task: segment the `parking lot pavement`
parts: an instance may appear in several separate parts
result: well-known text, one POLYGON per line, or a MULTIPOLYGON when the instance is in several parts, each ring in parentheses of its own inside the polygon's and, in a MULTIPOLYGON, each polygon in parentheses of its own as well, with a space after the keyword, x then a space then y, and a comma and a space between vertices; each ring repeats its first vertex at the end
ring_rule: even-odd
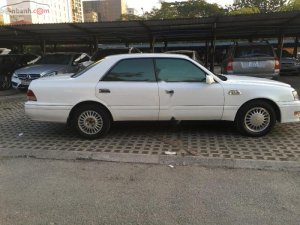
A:
POLYGON ((300 189, 299 190, 300 180, 299 172, 244 170, 240 169, 206 168, 191 166, 176 166, 172 168, 162 165, 137 164, 121 163, 25 159, 0 159, 0 225, 50 225, 97 224, 114 225, 119 224, 142 225, 197 225, 201 224, 210 225, 299 225, 300 189))
POLYGON ((25 94, 11 96, 1 97, 0 106, 0 157, 30 156, 40 158, 77 159, 89 159, 113 161, 174 164, 186 165, 191 164, 199 164, 205 166, 223 166, 233 168, 281 169, 300 170, 300 123, 282 124, 277 124, 274 130, 269 135, 259 138, 244 137, 237 133, 232 123, 224 122, 186 122, 177 126, 170 123, 118 123, 114 125, 108 135, 101 139, 93 140, 85 140, 78 137, 75 132, 61 124, 30 121, 25 115, 24 110, 25 94), (177 156, 165 156, 166 151, 176 152, 177 156))

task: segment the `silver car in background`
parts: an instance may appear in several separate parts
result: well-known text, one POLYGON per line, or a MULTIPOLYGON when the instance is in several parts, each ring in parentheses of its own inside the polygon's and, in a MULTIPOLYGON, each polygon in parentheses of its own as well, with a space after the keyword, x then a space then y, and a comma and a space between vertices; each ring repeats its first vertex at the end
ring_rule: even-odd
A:
POLYGON ((221 67, 221 73, 225 74, 251 76, 265 78, 273 79, 277 80, 279 76, 280 70, 280 63, 278 58, 272 46, 265 42, 260 42, 258 43, 248 43, 236 44, 230 47, 228 52, 223 61, 221 67))
POLYGON ((27 89, 31 81, 37 79, 41 77, 53 76, 58 74, 73 73, 77 72, 81 68, 81 64, 86 61, 90 60, 90 57, 85 53, 53 53, 49 54, 46 54, 39 60, 33 65, 24 67, 15 71, 12 77, 12 84, 13 88, 18 89, 27 89))

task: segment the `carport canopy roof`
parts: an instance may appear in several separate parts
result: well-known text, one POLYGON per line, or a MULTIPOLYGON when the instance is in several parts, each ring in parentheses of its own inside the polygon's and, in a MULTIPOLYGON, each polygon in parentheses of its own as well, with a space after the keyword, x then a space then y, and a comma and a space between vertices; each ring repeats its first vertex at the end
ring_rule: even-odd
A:
POLYGON ((79 23, 40 24, 20 25, 8 25, 0 26, 0 41, 1 47, 18 44, 40 44, 43 40, 47 44, 78 44, 101 43, 136 43, 157 41, 155 42, 192 41, 211 40, 215 38, 220 40, 237 39, 264 38, 275 38, 282 35, 290 37, 295 37, 300 36, 300 11, 294 11, 290 12, 284 12, 264 14, 258 14, 231 16, 217 16, 201 18, 162 20, 117 21, 111 22, 79 23))

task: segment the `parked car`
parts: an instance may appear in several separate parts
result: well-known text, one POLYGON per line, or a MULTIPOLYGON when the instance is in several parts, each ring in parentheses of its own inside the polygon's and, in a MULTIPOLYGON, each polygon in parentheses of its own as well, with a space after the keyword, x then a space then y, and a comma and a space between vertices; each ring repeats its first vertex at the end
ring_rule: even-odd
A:
POLYGON ((32 54, 9 54, 4 55, 0 55, 0 90, 5 90, 10 88, 11 86, 11 79, 12 75, 15 70, 34 63, 34 62, 40 58, 40 56, 32 54))
MULTIPOLYGON (((300 75, 300 61, 292 55, 292 54, 285 50, 283 50, 282 53, 280 63, 281 68, 280 71, 280 75, 300 75)), ((277 53, 279 56, 278 52, 277 53)))
POLYGON ((127 54, 138 53, 142 53, 138 48, 130 47, 112 47, 108 48, 99 48, 93 55, 90 60, 83 63, 83 66, 86 67, 92 64, 93 63, 98 61, 106 57, 107 56, 121 54, 127 54))
POLYGON ((110 56, 71 76, 54 76, 35 80, 30 84, 27 94, 28 100, 25 104, 25 113, 34 120, 67 123, 72 125, 81 136, 92 139, 103 135, 107 132, 114 121, 130 121, 195 120, 219 120, 234 121, 239 131, 250 136, 261 136, 267 134, 273 127, 277 121, 283 123, 300 121, 300 102, 297 92, 289 85, 281 82, 251 77, 215 75, 198 63, 186 56, 171 54, 130 54, 110 56))
POLYGON ((85 61, 89 60, 91 58, 85 53, 53 53, 49 54, 46 54, 33 65, 22 68, 15 71, 12 77, 12 84, 13 88, 20 89, 27 89, 31 81, 37 79, 41 77, 51 76, 56 75, 60 73, 73 73, 77 72, 80 68, 80 64, 85 61))
POLYGON ((171 51, 167 51, 164 53, 171 54, 180 54, 185 55, 189 57, 202 65, 204 65, 204 64, 201 60, 199 55, 197 51, 191 50, 175 50, 171 51))
POLYGON ((273 48, 270 44, 264 42, 262 43, 250 43, 236 44, 230 47, 228 52, 223 61, 221 67, 221 73, 225 74, 240 75, 252 76, 273 79, 277 80, 280 72, 280 63, 275 52, 273 48))

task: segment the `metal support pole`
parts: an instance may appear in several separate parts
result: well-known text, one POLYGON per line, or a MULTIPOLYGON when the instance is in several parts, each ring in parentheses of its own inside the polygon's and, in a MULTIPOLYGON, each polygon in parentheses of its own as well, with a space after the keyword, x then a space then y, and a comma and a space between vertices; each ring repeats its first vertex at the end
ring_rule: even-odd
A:
POLYGON ((280 60, 282 56, 282 52, 284 43, 284 36, 282 32, 278 38, 278 56, 280 60))
POLYGON ((168 49, 168 42, 166 40, 164 43, 164 51, 167 51, 168 49))
POLYGON ((97 52, 98 48, 98 41, 97 37, 94 37, 93 50, 94 53, 97 52))
POLYGON ((209 43, 206 39, 205 44, 205 67, 208 68, 209 60, 209 43))
POLYGON ((211 49, 210 68, 211 71, 214 72, 215 56, 215 48, 216 36, 215 32, 216 28, 216 23, 214 23, 212 29, 213 39, 212 37, 211 44, 211 49))
POLYGON ((24 54, 24 51, 25 49, 23 44, 21 44, 20 47, 20 53, 24 54))
POLYGON ((293 53, 293 55, 296 59, 297 57, 298 47, 299 41, 298 37, 296 37, 295 40, 294 48, 293 53))
POLYGON ((150 52, 154 53, 155 51, 155 38, 153 37, 150 43, 150 52))
POLYGON ((46 52, 46 42, 47 41, 43 40, 41 42, 41 50, 42 54, 45 54, 46 52))

